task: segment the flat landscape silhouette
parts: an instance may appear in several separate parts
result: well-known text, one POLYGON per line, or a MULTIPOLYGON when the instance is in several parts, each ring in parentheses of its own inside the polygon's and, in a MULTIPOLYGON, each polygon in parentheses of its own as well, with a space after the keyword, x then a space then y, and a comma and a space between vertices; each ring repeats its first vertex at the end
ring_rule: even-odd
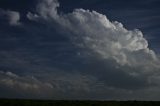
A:
POLYGON ((78 100, 28 100, 24 99, 26 100, 18 99, 0 99, 0 106, 160 106, 160 102, 158 101, 94 101, 86 100, 82 101, 78 100))

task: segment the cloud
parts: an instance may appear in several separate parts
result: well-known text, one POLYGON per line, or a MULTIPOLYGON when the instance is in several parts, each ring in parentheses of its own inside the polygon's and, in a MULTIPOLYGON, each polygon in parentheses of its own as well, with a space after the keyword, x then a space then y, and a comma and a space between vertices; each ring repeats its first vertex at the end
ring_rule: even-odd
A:
POLYGON ((9 71, 5 72, 6 71, 0 71, 0 90, 5 92, 1 93, 1 95, 0 97, 5 97, 30 98, 35 98, 33 97, 44 99, 49 98, 64 99, 73 99, 74 96, 85 97, 86 97, 85 95, 81 94, 81 92, 85 92, 87 94, 91 92, 92 92, 91 87, 97 83, 98 83, 95 78, 90 76, 86 76, 74 73, 72 75, 67 73, 59 75, 57 73, 56 75, 52 74, 52 76, 48 75, 46 76, 49 78, 43 77, 42 79, 44 80, 42 81, 39 80, 33 76, 20 76, 9 71), (15 91, 15 95, 14 93, 15 91))
POLYGON ((0 9, 0 13, 1 19, 8 21, 9 24, 15 26, 16 25, 20 25, 21 24, 20 21, 20 16, 19 12, 7 10, 0 9))
POLYGON ((50 83, 44 82, 39 81, 39 80, 32 76, 33 77, 29 76, 20 76, 11 72, 0 71, 0 85, 1 95, 0 97, 19 98, 32 98, 33 96, 37 96, 38 98, 45 97, 52 91, 53 87, 50 83))
MULTIPOLYGON (((129 30, 124 27, 122 23, 115 21, 110 21, 106 15, 93 11, 81 9, 75 9, 73 12, 64 14, 63 12, 58 12, 57 10, 60 5, 57 0, 40 0, 36 9, 36 13, 28 12, 27 17, 31 22, 29 24, 24 22, 23 30, 19 39, 11 43, 12 40, 5 40, 14 45, 16 41, 24 43, 19 46, 19 42, 16 46, 16 50, 10 51, 5 50, 0 52, 0 56, 2 57, 1 67, 9 67, 12 71, 7 72, 1 71, 0 74, 0 90, 4 87, 10 89, 7 91, 22 93, 29 92, 30 97, 39 97, 40 94, 42 97, 64 99, 68 98, 71 99, 133 99, 137 98, 150 99, 160 97, 154 92, 154 90, 158 91, 160 78, 159 67, 160 62, 155 52, 148 47, 148 41, 143 37, 143 33, 139 29, 129 30), (15 71, 21 75, 13 73, 13 69, 20 69, 15 71), (152 94, 152 98, 146 97, 152 94)), ((11 25, 17 25, 14 23, 19 23, 20 19, 18 12, 7 13, 5 10, 0 14, 8 14, 7 16, 11 25)))
POLYGON ((147 40, 143 37, 143 35, 141 31, 137 29, 133 30, 128 30, 124 28, 122 24, 116 21, 115 22, 111 22, 106 16, 95 11, 91 11, 82 9, 75 9, 72 13, 64 14, 57 14, 57 7, 59 7, 59 3, 55 0, 44 0, 38 5, 37 12, 41 15, 33 14, 29 13, 28 15, 29 19, 33 18, 32 19, 40 17, 46 20, 51 21, 49 20, 55 21, 68 33, 70 34, 71 39, 74 39, 77 44, 77 45, 81 45, 82 47, 90 49, 93 52, 106 59, 110 58, 114 60, 118 63, 122 65, 138 66, 139 65, 148 65, 152 61, 155 65, 159 64, 158 59, 154 52, 150 49, 148 48, 148 44, 147 40))
POLYGON ((57 9, 59 7, 59 3, 55 0, 42 0, 44 1, 40 2, 37 8, 37 11, 39 15, 30 13, 27 15, 30 17, 29 19, 39 20, 38 19, 44 20, 50 22, 57 23, 61 32, 65 32, 75 45, 79 46, 77 47, 83 48, 89 50, 90 54, 102 59, 110 61, 115 61, 118 66, 119 64, 121 69, 126 71, 126 69, 122 67, 124 66, 133 68, 137 68, 137 71, 132 72, 127 70, 126 74, 127 73, 134 75, 139 74, 151 74, 151 75, 158 71, 160 67, 159 66, 160 62, 159 59, 154 52, 154 51, 149 48, 147 40, 143 37, 143 33, 139 30, 138 29, 132 30, 128 30, 120 23, 116 21, 112 22, 104 15, 99 13, 95 11, 91 11, 82 9, 75 9, 72 13, 64 14, 58 14, 57 9))
POLYGON ((28 76, 27 78, 27 76, 23 77, 21 77, 13 73, 8 71, 9 72, 0 71, 0 76, 1 76, 0 80, 0 84, 6 86, 10 87, 16 89, 14 88, 26 91, 28 90, 30 91, 35 90, 33 91, 43 89, 44 87, 49 88, 53 88, 51 84, 43 82, 41 82, 32 76, 33 77, 28 76))

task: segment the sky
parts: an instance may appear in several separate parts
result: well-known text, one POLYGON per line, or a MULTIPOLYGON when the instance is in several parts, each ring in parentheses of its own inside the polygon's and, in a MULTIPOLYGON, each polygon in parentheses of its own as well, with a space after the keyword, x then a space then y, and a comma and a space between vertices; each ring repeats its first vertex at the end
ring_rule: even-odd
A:
POLYGON ((79 0, 25 0, 1 0, 0 3, 0 98, 19 98, 28 99, 77 100, 160 100, 160 51, 159 47, 160 35, 160 13, 159 0, 110 0, 79 0))

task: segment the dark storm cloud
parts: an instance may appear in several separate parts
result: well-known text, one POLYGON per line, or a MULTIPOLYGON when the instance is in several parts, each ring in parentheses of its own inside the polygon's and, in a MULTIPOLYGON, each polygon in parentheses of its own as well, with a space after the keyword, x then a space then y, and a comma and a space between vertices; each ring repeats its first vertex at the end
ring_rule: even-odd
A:
MULTIPOLYGON (((14 97, 35 98, 74 99, 150 99, 159 97, 156 92, 159 87, 159 59, 155 52, 148 47, 148 41, 144 38, 143 33, 139 30, 128 30, 120 23, 116 21, 112 22, 104 15, 98 12, 81 9, 76 9, 72 12, 60 11, 68 7, 63 7, 59 9, 59 2, 55 0, 40 0, 36 8, 35 13, 29 11, 25 18, 29 18, 23 21, 22 17, 15 18, 15 14, 21 14, 18 12, 14 13, 10 16, 10 20, 6 21, 12 25, 20 21, 22 24, 19 26, 0 26, 4 29, 0 31, 1 35, 0 50, 0 59, 1 57, 0 66, 1 69, 0 88, 4 92, 1 97, 7 97, 11 96, 14 97), (27 96, 21 95, 22 91, 27 96), (147 96, 152 94, 152 96, 147 98, 147 96)), ((98 1, 97 0, 90 2, 83 0, 79 6, 90 5, 96 4, 102 5, 106 2, 102 0, 98 1)), ((124 4, 122 6, 131 3, 126 3, 107 1, 113 4, 124 4)), ((63 1, 62 4, 73 2, 71 1, 63 1)), ((132 14, 127 14, 127 17, 132 17, 132 14)), ((132 1, 135 7, 137 2, 132 1)), ((117 9, 114 13, 118 14, 117 9)), ((5 14, 6 11, 2 10, 5 14)), ((141 20, 144 20, 143 16, 141 20)), ((145 20, 150 20, 150 18, 145 20)), ((137 12, 141 15, 141 13, 137 12)))

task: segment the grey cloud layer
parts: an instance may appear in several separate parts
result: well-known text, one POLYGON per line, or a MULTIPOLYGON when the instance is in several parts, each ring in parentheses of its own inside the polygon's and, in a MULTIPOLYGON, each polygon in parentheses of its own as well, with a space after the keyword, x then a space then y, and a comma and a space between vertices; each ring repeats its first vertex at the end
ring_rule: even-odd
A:
POLYGON ((0 14, 1 18, 6 19, 7 19, 9 24, 12 25, 20 25, 20 21, 19 23, 20 19, 20 16, 19 12, 7 10, 0 9, 0 14))

